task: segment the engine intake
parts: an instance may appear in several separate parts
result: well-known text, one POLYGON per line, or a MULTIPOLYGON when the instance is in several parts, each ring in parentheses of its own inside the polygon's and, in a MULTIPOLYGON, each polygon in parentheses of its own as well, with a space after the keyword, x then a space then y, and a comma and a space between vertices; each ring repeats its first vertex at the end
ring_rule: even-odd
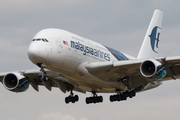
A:
POLYGON ((166 70, 164 66, 159 62, 155 60, 146 60, 148 61, 144 61, 141 65, 140 67, 140 71, 142 75, 142 76, 146 77, 152 80, 159 80, 165 77, 166 73, 166 70))
POLYGON ((4 76, 3 80, 3 84, 6 89, 14 92, 22 92, 27 90, 29 86, 29 83, 27 79, 22 75, 18 73, 11 73, 7 74, 6 76, 4 76))

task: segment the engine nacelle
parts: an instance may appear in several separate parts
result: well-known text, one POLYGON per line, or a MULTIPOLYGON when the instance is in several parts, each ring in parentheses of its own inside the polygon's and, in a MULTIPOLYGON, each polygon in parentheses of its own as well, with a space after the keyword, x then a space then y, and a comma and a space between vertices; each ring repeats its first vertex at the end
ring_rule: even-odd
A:
POLYGON ((147 60, 143 62, 140 67, 140 71, 143 76, 149 79, 154 80, 159 80, 165 77, 166 73, 166 70, 164 66, 159 62, 155 60, 147 60))
POLYGON ((29 86, 29 83, 27 79, 22 75, 18 73, 10 73, 5 76, 4 77, 2 82, 5 88, 10 91, 17 92, 22 92, 27 90, 29 86))

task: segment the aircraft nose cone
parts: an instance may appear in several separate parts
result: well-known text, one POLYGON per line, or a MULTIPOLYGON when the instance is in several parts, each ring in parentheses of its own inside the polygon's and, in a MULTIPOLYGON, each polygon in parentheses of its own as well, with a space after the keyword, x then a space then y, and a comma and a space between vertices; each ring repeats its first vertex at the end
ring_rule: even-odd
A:
POLYGON ((36 64, 40 58, 39 57, 39 52, 40 52, 38 47, 36 43, 31 43, 28 49, 28 56, 31 61, 36 64))

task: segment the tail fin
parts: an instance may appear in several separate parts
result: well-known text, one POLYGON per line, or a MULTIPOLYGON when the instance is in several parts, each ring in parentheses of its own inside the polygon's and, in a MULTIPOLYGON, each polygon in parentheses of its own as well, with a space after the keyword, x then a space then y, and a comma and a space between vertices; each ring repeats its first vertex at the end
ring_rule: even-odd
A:
POLYGON ((163 12, 159 10, 155 10, 152 18, 147 31, 143 42, 137 58, 139 59, 146 58, 152 58, 157 57, 158 53, 159 45, 159 39, 161 31, 161 26, 162 22, 163 12))

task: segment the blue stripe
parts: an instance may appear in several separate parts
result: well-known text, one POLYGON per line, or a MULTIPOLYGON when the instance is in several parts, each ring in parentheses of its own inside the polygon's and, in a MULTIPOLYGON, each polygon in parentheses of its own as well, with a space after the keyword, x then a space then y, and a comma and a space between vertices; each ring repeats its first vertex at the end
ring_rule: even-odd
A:
POLYGON ((166 68, 159 76, 154 79, 157 79, 162 78, 166 73, 166 68))
POLYGON ((28 88, 29 86, 29 82, 25 84, 25 86, 24 84, 22 88, 16 91, 17 92, 22 92, 28 88))
POLYGON ((128 58, 122 53, 116 50, 109 47, 105 46, 111 53, 118 61, 124 60, 128 60, 128 58))
POLYGON ((112 49, 124 59, 122 60, 127 60, 122 54, 117 51, 118 50, 112 49))
POLYGON ((152 80, 157 80, 162 78, 166 73, 166 68, 160 75, 155 78, 151 79, 152 80))

